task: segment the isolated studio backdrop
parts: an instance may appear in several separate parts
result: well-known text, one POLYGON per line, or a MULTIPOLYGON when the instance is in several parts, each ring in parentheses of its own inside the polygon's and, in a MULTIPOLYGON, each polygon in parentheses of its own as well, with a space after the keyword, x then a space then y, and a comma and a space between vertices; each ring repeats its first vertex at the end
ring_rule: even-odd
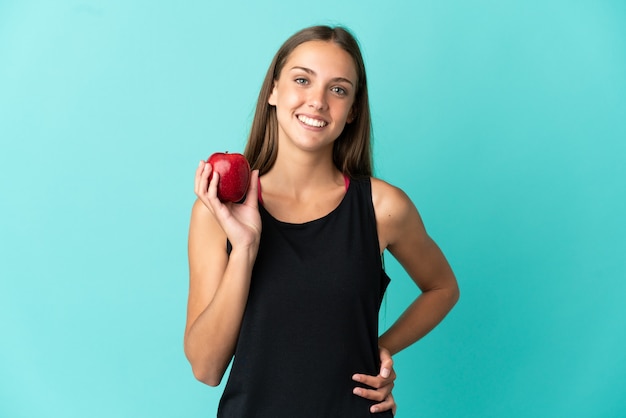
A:
MULTIPOLYGON (((187 285, 186 239, 196 163, 216 150, 242 151, 262 77, 276 49, 294 31, 313 24, 344 24, 353 30, 361 42, 369 73, 377 176, 403 188, 416 203, 432 236, 440 244, 457 274, 462 292, 460 303, 434 332, 396 357, 398 417, 626 417, 626 307, 625 225, 626 85, 626 4, 622 1, 327 1, 293 4, 271 1, 0 1, 0 418, 214 417, 220 392, 195 381, 182 351, 187 285)), ((392 282, 381 313, 381 327, 389 326, 418 290, 388 255, 386 259, 392 282)))

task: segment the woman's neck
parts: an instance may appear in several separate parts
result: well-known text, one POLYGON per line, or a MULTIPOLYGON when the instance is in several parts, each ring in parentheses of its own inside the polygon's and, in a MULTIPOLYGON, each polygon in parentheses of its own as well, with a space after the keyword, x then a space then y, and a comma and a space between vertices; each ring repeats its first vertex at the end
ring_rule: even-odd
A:
POLYGON ((344 180, 343 175, 335 166, 331 157, 327 156, 322 158, 311 155, 282 157, 279 153, 274 164, 270 170, 262 176, 262 181, 266 189, 280 190, 281 194, 285 194, 297 198, 310 192, 315 192, 321 190, 327 190, 332 187, 343 184, 344 180))

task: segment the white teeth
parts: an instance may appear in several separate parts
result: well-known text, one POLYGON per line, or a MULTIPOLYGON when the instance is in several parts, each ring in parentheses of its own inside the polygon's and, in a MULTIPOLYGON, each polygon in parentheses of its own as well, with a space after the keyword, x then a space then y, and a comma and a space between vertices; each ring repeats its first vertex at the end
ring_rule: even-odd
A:
POLYGON ((327 122, 321 120, 310 118, 299 114, 298 118, 300 121, 309 126, 316 127, 323 127, 327 125, 327 122))

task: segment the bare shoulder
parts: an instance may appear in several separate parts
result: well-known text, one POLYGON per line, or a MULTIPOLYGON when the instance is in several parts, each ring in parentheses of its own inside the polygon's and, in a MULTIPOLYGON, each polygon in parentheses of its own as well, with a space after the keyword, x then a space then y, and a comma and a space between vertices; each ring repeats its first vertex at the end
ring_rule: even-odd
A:
POLYGON ((372 191, 372 199, 376 216, 377 225, 382 248, 387 248, 397 242, 402 236, 411 231, 415 237, 426 237, 426 233, 420 216, 417 209, 412 201, 406 193, 401 189, 383 180, 371 177, 372 191))
POLYGON ((407 194, 401 189, 383 180, 373 177, 371 178, 372 190, 372 197, 378 220, 382 216, 389 217, 409 209, 414 206, 407 194))
POLYGON ((214 229, 217 224, 213 215, 200 199, 197 199, 192 206, 190 224, 190 236, 204 236, 205 234, 210 232, 215 233, 214 229))
POLYGON ((393 224, 406 222, 407 218, 416 217, 420 217, 414 204, 406 193, 401 189, 383 180, 371 177, 372 191, 372 198, 376 215, 377 222, 389 223, 393 224))

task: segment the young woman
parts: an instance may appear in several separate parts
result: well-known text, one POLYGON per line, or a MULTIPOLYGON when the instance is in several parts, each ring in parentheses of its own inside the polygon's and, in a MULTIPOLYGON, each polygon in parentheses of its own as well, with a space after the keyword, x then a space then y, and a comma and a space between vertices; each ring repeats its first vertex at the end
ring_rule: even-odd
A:
POLYGON ((201 162, 195 174, 195 192, 198 197, 192 211, 189 235, 190 286, 184 348, 196 378, 210 385, 218 385, 232 359, 232 368, 218 410, 218 417, 344 417, 393 416, 396 407, 391 392, 395 377, 390 356, 419 340, 442 320, 460 297, 456 279, 442 252, 428 235, 416 208, 403 191, 372 176, 370 146, 370 117, 365 69, 357 42, 346 29, 317 26, 301 30, 286 41, 274 57, 263 84, 245 154, 253 168, 247 197, 242 204, 222 204, 216 196, 219 177, 208 163, 201 162), (378 310, 389 279, 383 271, 381 256, 386 249, 397 259, 422 292, 386 333, 378 334, 378 310))

